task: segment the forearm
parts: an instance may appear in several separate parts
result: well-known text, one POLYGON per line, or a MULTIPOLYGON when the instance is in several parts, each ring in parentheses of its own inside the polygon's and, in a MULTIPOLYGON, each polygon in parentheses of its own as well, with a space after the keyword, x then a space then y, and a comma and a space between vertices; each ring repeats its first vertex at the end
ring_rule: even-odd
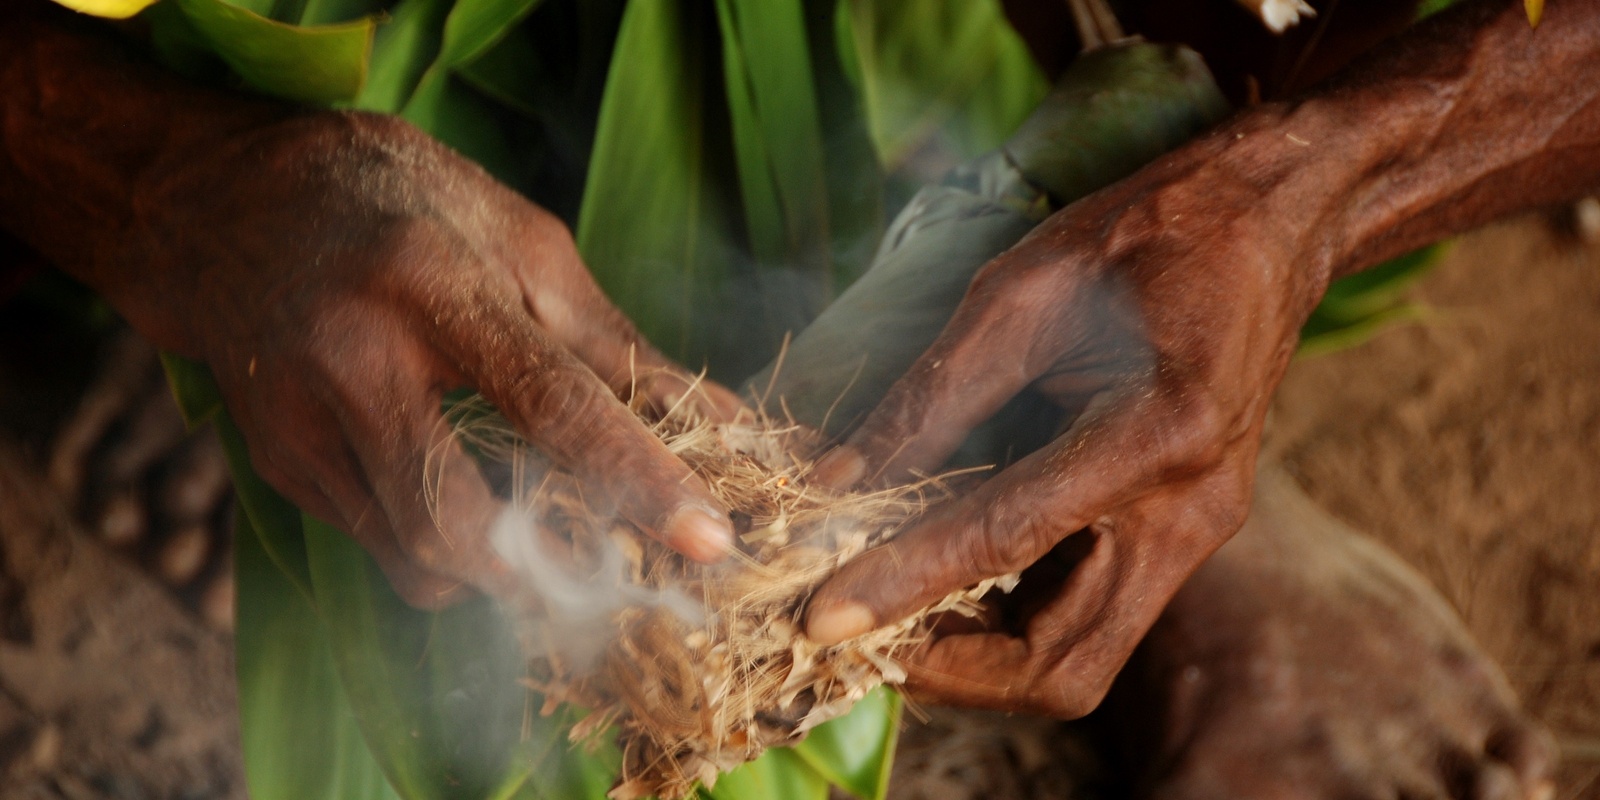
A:
POLYGON ((13 0, 0 6, 0 226, 82 281, 112 296, 131 282, 152 280, 154 276, 129 274, 115 255, 137 238, 150 187, 244 131, 289 113, 287 108, 193 87, 126 51, 110 30, 41 0, 13 0))
POLYGON ((1248 111, 1210 138, 1208 145, 1238 184, 1259 190, 1267 216, 1277 216, 1278 236, 1297 237, 1319 290, 1326 282, 1513 212, 1573 199, 1600 188, 1600 2, 1551 0, 1539 29, 1531 29, 1518 2, 1469 2, 1401 36, 1321 90, 1298 102, 1265 105, 1248 111))

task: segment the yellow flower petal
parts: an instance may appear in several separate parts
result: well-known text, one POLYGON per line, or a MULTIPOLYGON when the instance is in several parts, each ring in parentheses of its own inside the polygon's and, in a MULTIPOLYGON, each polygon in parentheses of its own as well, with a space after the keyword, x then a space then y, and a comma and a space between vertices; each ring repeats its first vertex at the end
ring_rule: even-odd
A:
POLYGON ((155 2, 157 0, 56 0, 59 4, 79 12, 95 16, 117 19, 129 18, 155 2))

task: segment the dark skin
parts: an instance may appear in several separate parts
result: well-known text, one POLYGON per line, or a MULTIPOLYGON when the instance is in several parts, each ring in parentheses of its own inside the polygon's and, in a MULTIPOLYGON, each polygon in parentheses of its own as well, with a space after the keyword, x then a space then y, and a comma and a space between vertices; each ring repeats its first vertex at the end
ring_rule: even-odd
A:
MULTIPOLYGON (((1293 350, 1296 331, 1331 279, 1514 210, 1572 198, 1600 184, 1600 7, 1553 1, 1537 34, 1508 2, 1469 4, 1329 88, 1298 103, 1259 106, 1118 185, 1064 210, 982 272, 946 332, 823 470, 835 485, 898 479, 914 469, 935 469, 967 431, 1027 385, 1080 413, 1063 437, 927 519, 888 548, 864 556, 818 592, 807 613, 812 638, 832 642, 895 619, 958 587, 1030 566, 1074 533, 1093 538, 1086 559, 1012 634, 987 631, 941 638, 913 666, 919 697, 1076 717, 1091 709, 1180 583, 1244 522, 1267 401, 1293 350)), ((663 404, 684 391, 690 377, 651 350, 591 283, 560 223, 400 121, 356 114, 308 113, 187 88, 148 68, 114 61, 56 15, 25 4, 0 26, 1 84, 0 161, 0 225, 105 295, 156 343, 210 364, 266 478, 297 503, 353 533, 412 602, 436 606, 471 588, 507 593, 504 574, 479 534, 494 507, 482 482, 459 455, 446 457, 445 532, 427 515, 418 487, 427 455, 440 441, 438 395, 458 385, 478 387, 554 458, 605 485, 635 523, 692 555, 712 560, 727 541, 727 521, 695 480, 615 400, 640 363, 646 392, 663 404)), ((733 398, 715 389, 708 406, 735 414, 733 398)))
MULTIPOLYGON (((0 13, 0 225, 106 297, 134 327, 162 347, 209 365, 262 476, 300 506, 354 535, 409 602, 428 607, 449 603, 471 588, 507 596, 517 589, 482 534, 500 506, 440 419, 440 397, 457 386, 475 387, 559 463, 593 479, 641 529, 699 561, 716 561, 729 547, 732 526, 706 488, 617 398, 634 387, 663 407, 689 392, 695 377, 651 348, 594 284, 561 222, 496 182, 475 166, 398 119, 369 114, 313 112, 197 89, 131 57, 50 3, 22 3, 0 13), (424 475, 438 482, 437 524, 422 491, 424 475)), ((723 388, 708 387, 694 395, 714 416, 737 414, 739 401, 723 388)))
POLYGON ((1013 631, 968 632, 937 639, 917 657, 910 685, 925 700, 1077 717, 1095 707, 1135 645, 1182 583, 1245 519, 1268 400, 1293 353, 1298 329, 1331 280, 1519 209, 1571 200, 1600 187, 1600 3, 1552 2, 1538 31, 1531 30, 1518 3, 1474 2, 1422 25, 1326 87, 1298 101, 1258 105, 1126 180, 1061 211, 979 274, 944 333, 852 436, 817 468, 834 485, 901 480, 914 471, 936 469, 972 428, 1027 386, 1080 413, 1068 432, 884 546, 853 561, 815 593, 808 611, 808 634, 830 643, 902 617, 957 588, 1032 566, 1072 536, 1093 539, 1077 569, 1013 631))

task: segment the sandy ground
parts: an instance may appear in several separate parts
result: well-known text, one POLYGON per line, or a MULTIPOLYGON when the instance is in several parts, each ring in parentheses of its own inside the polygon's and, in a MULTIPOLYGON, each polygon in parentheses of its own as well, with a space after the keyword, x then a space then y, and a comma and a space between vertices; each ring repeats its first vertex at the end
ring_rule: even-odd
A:
POLYGON ((1538 219, 1494 226, 1459 241, 1451 255, 1414 293, 1437 312, 1428 324, 1392 331, 1357 349, 1295 365, 1279 393, 1271 446, 1325 509, 1392 547, 1425 574, 1458 609, 1477 638, 1503 667, 1527 706, 1556 732, 1567 753, 1557 798, 1600 798, 1600 247, 1585 245, 1538 219))
MULTIPOLYGON (((1392 546, 1439 585, 1509 675, 1530 708, 1556 730, 1567 752, 1557 799, 1600 798, 1600 436, 1600 252, 1533 219, 1494 227, 1467 237, 1415 294, 1438 312, 1428 324, 1396 330, 1352 351, 1295 365, 1280 395, 1269 445, 1332 513, 1392 546)), ((39 392, 39 364, 81 373, 82 359, 20 357, 16 349, 40 346, 13 336, 0 341, 0 728, 0 798, 242 798, 227 638, 206 628, 131 564, 112 557, 72 524, 65 501, 50 492, 38 471, 52 410, 15 402, 24 386, 39 392)), ((1067 773, 1094 759, 1045 720, 942 714, 906 736, 898 797, 1075 797, 1067 773)))

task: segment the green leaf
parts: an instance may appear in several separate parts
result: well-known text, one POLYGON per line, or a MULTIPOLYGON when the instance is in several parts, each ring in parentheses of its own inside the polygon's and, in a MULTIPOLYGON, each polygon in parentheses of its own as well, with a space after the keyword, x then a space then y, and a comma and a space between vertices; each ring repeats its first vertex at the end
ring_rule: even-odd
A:
POLYGON ((303 102, 328 104, 353 100, 361 90, 367 76, 367 61, 376 25, 371 17, 334 25, 303 27, 285 24, 221 0, 172 0, 184 13, 195 30, 206 39, 213 51, 248 85, 267 94, 303 102))
POLYGON ((1355 319, 1343 319, 1320 316, 1314 313, 1303 328, 1295 358, 1308 358, 1348 349, 1365 343, 1384 330, 1398 324, 1426 319, 1430 313, 1425 307, 1413 304, 1404 304, 1355 319))
POLYGON ((1398 302, 1402 294, 1436 265, 1449 248, 1449 244, 1437 244, 1416 250, 1376 266, 1333 282, 1325 293, 1320 307, 1324 312, 1347 318, 1375 313, 1398 302))
POLYGON ((336 672, 321 622, 307 599, 269 557, 254 523, 241 507, 235 527, 235 571, 239 603, 236 622, 235 649, 242 745, 249 795, 257 800, 388 800, 397 796, 372 758, 336 672))
POLYGON ((888 687, 880 687, 861 701, 846 715, 817 727, 792 752, 832 784, 863 800, 883 800, 888 791, 890 774, 898 738, 902 698, 888 687))
POLYGON ((308 516, 303 526, 317 601, 342 681, 374 757, 403 798, 596 796, 612 783, 621 759, 612 747, 591 755, 565 742, 571 716, 538 717, 542 699, 519 683, 527 664, 509 623, 483 598, 432 613, 412 608, 399 598, 365 552, 348 536, 308 516))
POLYGON ((772 748, 757 759, 722 775, 712 790, 702 790, 702 795, 717 800, 826 800, 829 795, 829 782, 794 752, 786 748, 772 748))
POLYGON ((1447 242, 1420 249, 1334 282, 1302 327, 1296 358, 1303 358, 1335 352, 1364 343, 1380 332, 1397 324, 1425 319, 1430 312, 1425 307, 1404 302, 1404 292, 1436 265, 1450 246, 1447 242))
POLYGON ((260 800, 344 800, 348 798, 476 798, 601 797, 613 780, 621 759, 612 747, 591 754, 570 747, 564 739, 571 717, 539 718, 540 699, 518 683, 526 664, 507 624, 484 599, 432 614, 411 608, 395 594, 368 555, 348 536, 298 512, 252 472, 243 436, 217 405, 218 390, 204 366, 173 356, 163 357, 182 409, 203 411, 218 427, 240 500, 239 545, 235 555, 239 589, 238 668, 247 775, 252 795, 260 800))
MULTIPOLYGON (((414 92, 401 108, 401 115, 476 161, 513 186, 520 181, 509 180, 515 172, 516 160, 505 138, 502 126, 485 104, 453 83, 453 71, 477 58, 490 48, 537 5, 538 0, 457 0, 445 20, 438 54, 418 80, 414 92)), ((422 51, 418 48, 410 57, 420 61, 422 51)))
POLYGON ((728 283, 737 254, 727 224, 730 208, 711 172, 727 151, 712 146, 704 111, 711 101, 707 91, 707 55, 715 46, 692 21, 687 0, 629 3, 622 21, 600 111, 576 232, 579 249, 603 289, 655 345, 696 367, 712 356, 713 334, 705 328, 705 309, 727 307, 715 300, 728 283))
POLYGON ((299 25, 310 26, 332 24, 351 20, 360 17, 381 13, 388 4, 383 0, 304 0, 296 21, 299 25))
POLYGON ((377 29, 372 50, 371 78, 354 102, 355 108, 396 114, 405 106, 440 50, 443 31, 451 5, 450 0, 401 0, 391 12, 391 19, 377 29))
POLYGON ((162 353, 160 358, 174 397, 187 424, 192 428, 208 420, 222 409, 222 398, 209 369, 202 363, 167 353, 162 353))
POLYGON ((747 231, 757 262, 768 267, 783 267, 819 275, 827 274, 829 218, 821 132, 804 15, 799 0, 717 0, 716 7, 722 44, 724 78, 747 231))
POLYGON ((447 68, 456 68, 474 60, 503 38, 510 29, 525 18, 542 0, 457 0, 445 25, 443 46, 436 66, 442 65, 447 68))
POLYGON ((916 152, 930 145, 953 154, 950 165, 996 147, 1033 110, 1049 86, 995 0, 840 0, 840 36, 854 43, 855 58, 848 69, 858 70, 868 123, 882 163, 894 170, 916 152))

